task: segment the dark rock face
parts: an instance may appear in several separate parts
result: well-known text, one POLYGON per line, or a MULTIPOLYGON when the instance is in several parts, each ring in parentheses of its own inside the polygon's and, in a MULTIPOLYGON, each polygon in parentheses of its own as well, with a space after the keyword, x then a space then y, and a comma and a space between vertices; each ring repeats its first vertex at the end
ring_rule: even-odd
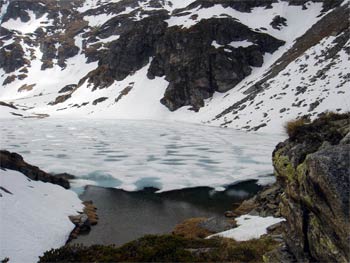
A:
POLYGON ((78 54, 80 50, 79 47, 75 46, 73 38, 68 41, 63 41, 59 47, 57 51, 58 63, 59 66, 63 68, 67 67, 66 66, 66 59, 73 57, 78 54))
POLYGON ((102 102, 108 99, 107 97, 101 97, 97 99, 92 102, 93 105, 97 105, 97 104, 102 102))
POLYGON ((29 63, 24 57, 24 52, 22 46, 18 43, 12 43, 1 48, 0 51, 0 68, 3 68, 6 73, 9 73, 21 68, 22 67, 26 64, 29 63))
POLYGON ((28 22, 30 19, 30 17, 26 10, 30 10, 34 12, 35 16, 38 18, 42 16, 47 10, 46 6, 42 4, 38 1, 32 1, 12 0, 14 1, 9 1, 9 6, 7 7, 7 11, 4 15, 1 22, 5 22, 11 19, 17 20, 15 19, 19 18, 22 22, 28 22))
POLYGON ((133 24, 129 31, 122 35, 121 34, 119 40, 111 43, 109 53, 104 55, 98 64, 104 65, 108 65, 108 69, 111 73, 114 79, 118 80, 122 80, 131 73, 141 68, 149 63, 149 59, 154 53, 156 41, 163 35, 168 25, 163 20, 167 18, 167 16, 164 12, 160 12, 158 15, 147 18, 133 24))
POLYGON ((16 153, 12 153, 1 149, 0 154, 0 168, 5 169, 15 170, 21 172, 29 178, 33 180, 39 181, 48 182, 59 185, 67 189, 71 188, 68 180, 63 177, 58 176, 54 176, 43 171, 37 167, 29 164, 24 161, 22 156, 16 153))
POLYGON ((59 97, 56 97, 55 101, 49 102, 49 105, 55 105, 61 103, 62 103, 71 97, 71 91, 70 93, 58 96, 59 97))
POLYGON ((181 29, 177 27, 170 28, 158 42, 156 48, 156 54, 151 64, 148 75, 151 78, 165 75, 167 79, 170 83, 161 101, 166 106, 172 111, 186 105, 191 105, 196 110, 204 105, 204 99, 210 98, 215 91, 224 92, 232 88, 244 78, 250 74, 252 66, 258 67, 262 65, 263 61, 263 55, 266 51, 271 53, 285 43, 268 35, 254 32, 247 27, 230 18, 225 18, 221 19, 212 19, 202 21, 189 29, 181 29), (254 44, 246 48, 239 47, 234 48, 228 44, 234 41, 240 41, 247 40, 254 44), (223 47, 216 48, 211 44, 214 40, 223 47))
POLYGON ((58 93, 64 93, 73 91, 77 86, 76 84, 72 84, 64 86, 61 90, 60 89, 58 93))
POLYGON ((273 155, 273 162, 278 182, 281 184, 284 192, 281 196, 281 202, 280 207, 282 216, 286 218, 285 240, 289 248, 299 261, 334 262, 348 262, 350 258, 349 233, 350 229, 349 216, 349 202, 350 146, 346 139, 349 133, 350 117, 348 113, 334 117, 324 117, 304 126, 304 134, 299 129, 298 134, 277 146, 273 155), (319 125, 321 120, 325 128, 321 129, 319 125))
POLYGON ((0 34, 1 38, 0 43, 6 40, 9 40, 14 34, 13 32, 1 26, 0 27, 0 34))
POLYGON ((41 67, 41 70, 44 70, 48 68, 52 68, 53 67, 53 63, 52 60, 57 57, 56 56, 57 50, 55 46, 55 40, 52 38, 47 38, 43 40, 40 45, 40 49, 43 54, 41 59, 43 63, 41 67))
POLYGON ((4 106, 9 107, 13 109, 17 109, 17 107, 16 107, 12 104, 6 103, 2 101, 0 101, 0 106, 4 106))
MULTIPOLYGON (((148 64, 152 58, 148 73, 150 79, 164 76, 170 83, 161 102, 172 111, 187 105, 197 110, 204 105, 204 99, 210 98, 215 91, 224 92, 232 88, 251 72, 251 67, 260 67, 263 62, 263 54, 267 52, 272 53, 285 42, 276 39, 267 34, 255 32, 232 18, 214 18, 201 21, 189 29, 177 27, 168 27, 165 21, 170 15, 164 10, 152 11, 149 16, 140 21, 134 21, 123 15, 115 17, 104 24, 93 34, 85 35, 87 42, 94 42, 98 38, 105 38, 116 34, 120 35, 119 39, 110 43, 107 48, 102 51, 98 51, 99 46, 91 45, 85 53, 89 61, 99 61, 99 67, 84 78, 93 84, 93 89, 108 87, 115 80, 119 81, 148 64), (245 48, 241 47, 235 48, 229 45, 232 41, 241 41, 246 40, 253 44, 245 48), (222 47, 216 48, 212 46, 214 40, 222 47)), ((94 14, 102 11, 98 9, 93 10, 94 14)), ((120 8, 121 1, 115 8, 120 8)), ((201 5, 209 4, 204 1, 201 5)))
POLYGON ((65 68, 66 66, 66 59, 73 57, 79 53, 80 49, 76 46, 75 47, 74 40, 72 39, 67 39, 60 41, 54 38, 50 37, 43 39, 40 44, 40 49, 43 54, 41 59, 43 64, 42 65, 41 69, 44 70, 48 68, 52 68, 54 65, 53 63, 53 59, 58 59, 58 63, 57 63, 61 68, 65 68), (59 48, 56 48, 55 44, 59 44, 59 48))
POLYGON ((232 212, 232 216, 234 217, 246 214, 258 215, 263 217, 272 216, 277 217, 281 217, 281 215, 278 206, 281 200, 280 197, 282 190, 281 185, 277 183, 272 185, 265 188, 252 198, 245 200, 232 212))
POLYGON ((287 26, 287 20, 285 18, 278 15, 274 17, 272 22, 269 24, 275 29, 276 29, 280 30, 283 26, 287 26))
POLYGON ((305 172, 308 176, 308 180, 301 194, 302 198, 308 201, 311 196, 312 207, 313 214, 310 212, 309 225, 309 232, 307 237, 311 255, 321 261, 329 261, 336 260, 339 262, 343 260, 347 261, 350 257, 349 246, 349 205, 350 187, 349 183, 350 165, 350 145, 340 145, 336 146, 330 146, 315 153, 308 156, 306 160, 306 165, 308 168, 305 172))
POLYGON ((284 43, 264 34, 254 33, 247 27, 229 18, 223 19, 213 19, 201 21, 190 29, 170 28, 161 40, 157 43, 156 54, 151 64, 148 75, 151 79, 154 76, 165 76, 170 83, 161 101, 166 106, 172 111, 186 105, 191 105, 195 111, 204 105, 204 99, 210 98, 215 91, 224 92, 232 88, 244 78, 251 73, 251 66, 260 67, 263 62, 263 54, 266 52, 272 52, 284 43), (245 48, 234 48, 229 45, 232 41, 248 40, 255 44, 245 48), (214 40, 223 47, 215 48, 212 44, 214 40))

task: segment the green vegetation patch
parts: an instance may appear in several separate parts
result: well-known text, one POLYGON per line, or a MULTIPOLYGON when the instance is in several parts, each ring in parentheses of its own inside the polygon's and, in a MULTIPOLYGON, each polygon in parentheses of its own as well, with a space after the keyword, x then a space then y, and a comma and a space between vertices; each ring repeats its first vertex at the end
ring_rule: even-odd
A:
POLYGON ((69 245, 48 251, 41 257, 39 262, 224 262, 261 262, 264 254, 273 249, 279 244, 268 237, 264 237, 259 239, 241 242, 237 242, 233 240, 220 238, 206 239, 191 239, 173 235, 149 235, 126 244, 120 247, 96 245, 88 247, 77 245, 69 245))

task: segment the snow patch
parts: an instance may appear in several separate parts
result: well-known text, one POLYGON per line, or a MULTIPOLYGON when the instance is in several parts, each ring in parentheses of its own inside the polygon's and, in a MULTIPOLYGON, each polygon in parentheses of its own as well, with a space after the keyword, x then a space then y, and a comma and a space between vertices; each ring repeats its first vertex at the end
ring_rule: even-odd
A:
MULTIPOLYGON (((233 41, 227 45, 230 46, 234 48, 237 48, 241 47, 245 48, 250 46, 255 44, 247 40, 242 40, 244 41, 233 41)), ((215 47, 215 48, 219 48, 227 46, 225 45, 221 45, 216 42, 218 41, 213 41, 211 45, 215 47)), ((229 49, 228 51, 230 51, 229 49)))
POLYGON ((88 21, 90 27, 96 27, 102 25, 109 20, 115 16, 117 16, 114 14, 98 14, 100 15, 88 16, 84 16, 84 20, 88 21))
POLYGON ((7 170, 0 170, 0 186, 11 193, 8 193, 0 189, 0 208, 1 212, 0 221, 0 232, 2 237, 0 247, 0 260, 8 256, 11 262, 38 262, 38 257, 51 248, 58 248, 65 244, 68 238, 70 233, 74 228, 74 224, 69 220, 68 216, 76 214, 84 208, 81 201, 74 192, 67 190, 60 186, 49 183, 44 183, 40 181, 33 181, 17 171, 7 170))
POLYGON ((243 215, 235 219, 236 220, 238 227, 222 232, 212 235, 206 238, 218 237, 231 238, 237 241, 245 241, 258 238, 267 233, 267 227, 286 220, 283 218, 276 218, 271 216, 267 217, 254 216, 250 215, 243 215))
POLYGON ((255 44, 251 42, 246 40, 242 40, 244 41, 234 41, 228 44, 229 45, 232 47, 237 48, 242 47, 246 48, 244 47, 248 47, 255 44))
POLYGON ((46 14, 37 19, 34 12, 30 10, 27 11, 27 12, 30 18, 31 19, 27 22, 22 22, 20 18, 15 19, 17 20, 11 19, 1 24, 1 26, 9 30, 15 30, 19 31, 24 34, 33 33, 38 28, 42 26, 46 27, 52 25, 52 20, 48 20, 48 14, 46 14))

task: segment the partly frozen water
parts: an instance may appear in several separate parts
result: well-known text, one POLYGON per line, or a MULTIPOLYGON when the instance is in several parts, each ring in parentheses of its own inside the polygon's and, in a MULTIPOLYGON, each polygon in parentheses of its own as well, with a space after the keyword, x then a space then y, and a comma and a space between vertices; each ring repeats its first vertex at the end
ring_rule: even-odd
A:
POLYGON ((283 137, 279 135, 240 132, 236 130, 169 122, 110 120, 70 120, 54 119, 32 120, 15 120, 0 120, 0 131, 1 135, 0 148, 19 153, 24 157, 26 161, 48 172, 57 173, 65 172, 76 175, 78 179, 73 181, 73 189, 80 191, 84 185, 95 185, 107 187, 114 187, 132 191, 141 189, 145 187, 155 187, 162 191, 200 186, 210 186, 219 190, 226 185, 249 179, 258 179, 260 183, 265 184, 274 180, 273 176, 267 176, 272 173, 271 154, 274 147, 283 137))

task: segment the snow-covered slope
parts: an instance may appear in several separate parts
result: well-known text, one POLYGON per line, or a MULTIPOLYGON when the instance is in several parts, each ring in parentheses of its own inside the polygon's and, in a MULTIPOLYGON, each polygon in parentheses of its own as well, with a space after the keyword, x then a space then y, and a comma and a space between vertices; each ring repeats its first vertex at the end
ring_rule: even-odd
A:
POLYGON ((10 258, 10 262, 16 263, 31 262, 37 262, 39 258, 44 252, 53 248, 58 248, 65 244, 71 232, 75 227, 73 223, 69 220, 68 216, 76 214, 84 208, 80 200, 74 192, 67 190, 60 186, 49 183, 45 183, 38 181, 33 181, 17 171, 5 170, 0 169, 0 231, 1 235, 0 246, 0 259, 10 258))
POLYGON ((285 121, 306 114, 312 117, 326 110, 349 111, 349 50, 350 46, 347 13, 349 1, 249 1, 164 0, 160 1, 92 0, 65 2, 37 1, 16 1, 2 8, 0 44, 0 101, 12 102, 21 110, 31 113, 43 113, 58 117, 75 117, 173 120, 203 123, 246 130, 272 131, 279 132, 285 121), (203 50, 201 54, 191 55, 197 50, 203 50), (344 22, 334 23, 335 17, 344 22), (226 27, 234 30, 219 31, 226 27))

